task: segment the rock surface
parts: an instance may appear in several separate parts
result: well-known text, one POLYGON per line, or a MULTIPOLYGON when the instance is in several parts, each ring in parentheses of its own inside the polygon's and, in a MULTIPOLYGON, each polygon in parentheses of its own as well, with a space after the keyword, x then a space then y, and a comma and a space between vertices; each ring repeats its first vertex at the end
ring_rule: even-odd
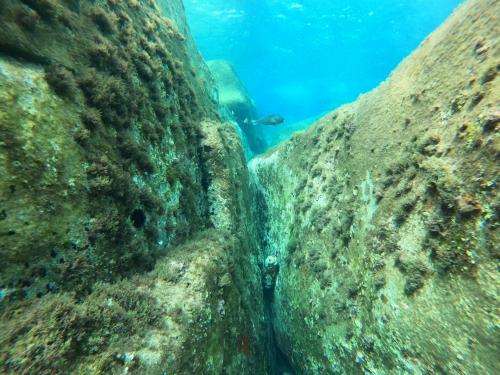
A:
POLYGON ((256 120, 257 116, 257 112, 253 101, 248 92, 231 63, 224 60, 209 60, 207 64, 215 80, 218 90, 218 101, 222 112, 230 119, 236 122, 242 131, 243 139, 244 144, 248 144, 249 150, 246 157, 251 158, 254 154, 263 152, 267 147, 264 136, 252 122, 252 120, 256 120))
POLYGON ((113 373, 176 374, 266 373, 271 365, 269 339, 258 260, 259 252, 245 160, 235 127, 221 124, 211 92, 209 73, 190 39, 180 1, 168 2, 162 15, 154 1, 104 1, 33 0, 0 2, 0 372, 12 374, 109 374, 113 373))
POLYGON ((219 102, 222 107, 225 107, 239 124, 244 124, 245 122, 256 118, 256 108, 249 94, 237 74, 233 66, 230 62, 223 60, 208 60, 207 64, 217 83, 219 91, 219 102))
POLYGON ((277 277, 272 308, 274 329, 279 346, 299 374, 405 374, 492 374, 500 372, 498 357, 499 338, 498 215, 499 106, 500 2, 496 0, 474 0, 465 3, 444 25, 435 32, 374 91, 327 115, 311 128, 251 162, 251 170, 264 198, 261 207, 268 210, 267 254, 277 256, 281 268, 277 277))

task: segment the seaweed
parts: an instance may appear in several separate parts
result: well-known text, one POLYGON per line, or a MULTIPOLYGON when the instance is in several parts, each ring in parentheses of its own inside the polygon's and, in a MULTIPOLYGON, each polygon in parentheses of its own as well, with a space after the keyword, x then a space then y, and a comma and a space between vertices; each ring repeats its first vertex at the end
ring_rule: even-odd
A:
POLYGON ((55 18, 58 12, 56 3, 52 0, 21 0, 31 8, 37 12, 41 17, 48 21, 49 21, 55 18))
POLYGON ((481 77, 479 82, 480 82, 481 85, 485 85, 485 84, 490 82, 494 80, 495 79, 497 74, 500 69, 500 65, 495 65, 497 66, 492 66, 487 69, 481 77))
POLYGON ((162 200, 157 193, 155 193, 144 188, 144 189, 140 190, 139 195, 139 200, 143 207, 147 210, 152 212, 156 212, 160 214, 164 213, 164 209, 162 200))
MULTIPOLYGON (((455 273, 472 273, 476 269, 477 263, 474 256, 476 243, 475 238, 464 238, 463 233, 467 231, 463 226, 456 223, 447 223, 448 227, 438 236, 433 238, 429 237, 423 246, 426 251, 430 253, 430 257, 440 274, 455 273)), ((467 223, 465 228, 470 228, 471 223, 467 223)))
POLYGON ((66 6, 67 8, 76 13, 79 13, 80 11, 80 0, 62 0, 62 1, 66 6))
POLYGON ((39 21, 40 21, 40 17, 36 11, 25 6, 21 5, 15 11, 15 20, 18 25, 24 29, 31 32, 35 31, 39 21))
MULTIPOLYGON (((147 327, 158 327, 161 323, 161 310, 154 298, 147 293, 137 288, 137 284, 148 281, 137 278, 127 281, 121 281, 115 284, 98 284, 92 293, 80 303, 68 294, 47 295, 31 305, 20 305, 25 312, 21 316, 17 315, 15 306, 4 313, 2 317, 4 322, 9 322, 0 340, 0 352, 4 361, 2 369, 14 373, 34 372, 39 373, 67 373, 75 369, 75 358, 80 355, 102 355, 109 358, 106 352, 116 337, 127 336, 139 333, 147 327)), ((107 360, 105 368, 101 368, 100 373, 109 373, 110 369, 117 362, 107 360)))
POLYGON ((373 280, 373 288, 377 291, 381 289, 385 286, 386 282, 385 276, 382 274, 376 274, 373 280))
POLYGON ((134 161, 139 169, 144 172, 149 173, 153 173, 155 170, 155 165, 151 160, 148 153, 145 148, 131 138, 125 137, 119 141, 119 150, 123 156, 134 161))
POLYGON ((79 126, 76 130, 73 136, 76 142, 83 146, 86 146, 90 138, 90 130, 85 127, 79 126))
POLYGON ((497 129, 500 123, 500 113, 496 112, 494 113, 489 115, 483 116, 480 120, 483 133, 488 133, 492 132, 497 129))
POLYGON ((406 279, 404 287, 404 293, 408 296, 412 296, 415 292, 423 287, 424 283, 430 272, 428 267, 422 260, 409 258, 399 254, 396 259, 395 264, 405 275, 406 279))
POLYGON ((99 28, 103 33, 108 34, 113 34, 116 30, 116 16, 113 15, 107 12, 100 6, 95 6, 89 11, 88 15, 92 20, 99 28))
POLYGON ((72 99, 75 97, 77 90, 77 84, 75 80, 72 72, 67 69, 63 66, 58 64, 51 64, 45 67, 45 78, 50 87, 60 96, 72 99))
POLYGON ((437 147, 441 141, 439 136, 435 134, 433 134, 426 137, 420 141, 417 145, 417 150, 420 154, 428 156, 430 156, 434 155, 437 151, 437 147))
POLYGON ((88 232, 88 237, 91 242, 95 244, 100 240, 109 240, 115 244, 125 241, 126 233, 129 233, 126 220, 116 208, 111 208, 108 212, 96 215, 93 219, 88 232))
POLYGON ((81 120, 87 129, 94 131, 98 129, 102 128, 102 119, 101 114, 99 110, 91 107, 86 107, 82 113, 80 115, 81 120))
POLYGON ((14 311, 9 311, 3 315, 3 320, 11 322, 0 339, 2 344, 0 348, 5 362, 2 368, 12 373, 20 373, 26 370, 38 373, 49 372, 59 372, 71 366, 73 359, 78 354, 78 344, 81 340, 82 328, 75 306, 69 297, 62 295, 55 297, 48 297, 25 309, 24 314, 14 318, 14 311), (24 350, 15 350, 19 344, 24 350))
POLYGON ((126 80, 130 78, 131 71, 129 59, 117 48, 112 44, 102 38, 98 38, 95 42, 91 44, 87 51, 92 66, 102 72, 106 72, 113 76, 120 77, 126 80))
POLYGON ((126 204, 134 200, 134 191, 132 185, 130 174, 119 166, 113 163, 105 156, 93 161, 87 169, 87 174, 91 191, 95 194, 109 195, 126 204))
POLYGON ((418 197, 415 195, 411 195, 406 197, 399 202, 399 206, 396 209, 394 213, 394 220, 397 225, 402 225, 407 219, 415 207, 418 201, 418 197))
POLYGON ((134 9, 138 9, 140 8, 140 4, 139 0, 127 0, 127 4, 132 8, 134 9))
POLYGON ((431 196, 437 196, 440 206, 444 213, 450 214, 456 209, 456 201, 460 194, 460 183, 458 177, 452 173, 450 166, 443 160, 435 157, 431 157, 421 163, 421 166, 427 173, 426 177, 428 186, 428 191, 431 196))
POLYGON ((123 79, 106 75, 99 73, 95 70, 89 69, 86 73, 79 78, 78 82, 87 99, 88 104, 100 112, 104 124, 110 126, 120 129, 128 127, 131 121, 130 116, 130 112, 133 107, 134 102, 127 84, 123 79))

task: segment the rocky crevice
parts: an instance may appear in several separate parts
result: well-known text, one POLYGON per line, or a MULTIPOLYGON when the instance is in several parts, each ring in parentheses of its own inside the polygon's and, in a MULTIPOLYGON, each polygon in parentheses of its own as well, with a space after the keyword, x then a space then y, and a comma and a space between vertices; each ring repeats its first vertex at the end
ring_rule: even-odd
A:
POLYGON ((497 373, 495 329, 497 294, 498 199, 496 189, 499 152, 498 133, 499 1, 469 0, 378 88, 319 120, 314 126, 247 164, 236 124, 223 124, 215 102, 212 80, 189 35, 180 1, 162 2, 163 16, 155 1, 99 1, 25 0, 0 2, 0 337, 0 371, 8 373, 255 374, 275 373, 320 374, 365 373, 497 373))

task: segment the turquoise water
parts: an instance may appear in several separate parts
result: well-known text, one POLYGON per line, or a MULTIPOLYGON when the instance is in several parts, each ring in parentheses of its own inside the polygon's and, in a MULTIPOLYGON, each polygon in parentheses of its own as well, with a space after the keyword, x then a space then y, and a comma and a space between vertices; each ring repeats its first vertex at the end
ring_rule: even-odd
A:
POLYGON ((189 23, 199 48, 206 59, 226 59, 233 63, 240 77, 255 101, 259 115, 264 116, 270 113, 281 113, 290 124, 315 116, 345 103, 353 101, 358 95, 375 87, 442 22, 462 2, 458 0, 314 0, 184 0, 189 23))

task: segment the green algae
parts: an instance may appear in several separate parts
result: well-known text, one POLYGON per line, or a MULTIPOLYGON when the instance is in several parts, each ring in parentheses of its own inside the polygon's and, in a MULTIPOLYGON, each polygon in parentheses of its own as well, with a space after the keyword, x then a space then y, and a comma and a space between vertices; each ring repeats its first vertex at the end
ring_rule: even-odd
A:
MULTIPOLYGON (((96 267, 91 273, 98 270, 102 261, 118 274, 127 268, 127 263, 147 253, 146 259, 154 259, 158 246, 149 240, 149 250, 132 239, 136 231, 128 218, 137 208, 145 211, 148 217, 148 237, 156 239, 155 232, 163 232, 159 226, 158 209, 150 204, 141 207, 141 191, 131 179, 139 175, 151 185, 150 192, 157 192, 161 183, 153 174, 164 175, 168 160, 152 159, 151 155, 167 154, 173 143, 176 153, 186 156, 186 162, 177 168, 189 169, 200 161, 196 145, 188 141, 196 131, 196 122, 204 115, 195 96, 203 97, 204 90, 196 80, 183 75, 181 60, 187 59, 181 41, 173 34, 169 22, 159 16, 151 5, 140 9, 117 3, 90 5, 82 1, 77 8, 72 3, 53 1, 30 1, 21 7, 26 10, 26 6, 40 16, 34 33, 20 26, 13 15, 19 6, 13 2, 6 2, 1 29, 2 49, 5 53, 37 63, 47 61, 44 76, 52 91, 64 100, 65 119, 50 114, 53 124, 74 121, 73 125, 61 126, 60 131, 72 137, 59 142, 60 154, 75 162, 65 172, 76 174, 78 178, 67 178, 86 204, 74 217, 88 215, 88 239, 84 234, 67 241, 80 242, 79 248, 87 248, 89 253, 85 264, 94 263, 96 267), (137 62, 145 64, 152 74, 152 81, 164 77, 166 83, 161 85, 141 82, 141 71, 136 69, 137 62), (179 93, 170 113, 163 108, 162 102, 171 96, 170 89, 179 93), (179 111, 183 127, 174 130, 173 120, 179 111), (100 208, 109 204, 113 206, 108 214, 99 213, 100 208), (118 244, 126 249, 118 254, 114 250, 118 244), (150 138, 163 139, 155 144, 149 145, 150 138), (74 159, 67 150, 71 149, 78 156, 74 159), (79 113, 82 124, 74 116, 79 113), (106 259, 98 259, 106 253, 106 259)), ((177 221, 200 223, 205 220, 207 214, 200 199, 189 199, 196 207, 179 207, 177 221)), ((200 170, 193 175, 182 174, 186 178, 175 188, 183 196, 204 196, 199 189, 200 170)), ((9 161, 29 166, 27 182, 39 180, 35 174, 45 168, 34 163, 44 164, 44 157, 30 162, 12 154, 9 161)), ((22 132, 18 134, 4 134, 5 139, 19 139, 19 143, 5 145, 5 150, 17 153, 28 134, 22 132)), ((3 113, 12 116, 12 127, 7 122, 3 127, 3 132, 18 131, 16 114, 5 107, 3 113)), ((161 234, 163 242, 167 243, 186 235, 184 228, 177 233, 161 234)), ((44 251, 37 250, 37 255, 49 254, 51 247, 62 247, 61 242, 55 241, 44 251)), ((44 136, 56 142, 57 135, 44 130, 44 136)), ((47 195, 37 191, 36 196, 40 199, 47 195)), ((14 91, 19 90, 19 85, 11 83, 14 91)), ((67 230, 64 223, 59 222, 60 229, 67 230)), ((13 102, 20 93, 14 92, 13 102)), ((43 95, 52 97, 46 89, 43 95)), ((32 100, 30 94, 26 94, 26 100, 32 100)), ((210 108, 209 102, 202 108, 210 108)))
MULTIPOLYGON (((264 374, 271 367, 267 327, 265 323, 255 228, 254 223, 244 156, 234 127, 217 123, 219 116, 209 92, 206 67, 201 64, 185 26, 160 15, 155 1, 142 2, 29 0, 1 2, 0 23, 0 138, 0 225, 2 270, 0 274, 2 327, 0 369, 12 373, 72 373, 89 374, 122 372, 137 373, 218 373, 250 367, 264 374), (205 230, 217 227, 220 232, 205 230)), ((174 8, 176 20, 182 23, 181 8, 174 8)))
POLYGON ((172 250, 170 256, 158 262, 154 270, 150 273, 111 284, 101 283, 96 285, 92 293, 80 300, 69 294, 63 294, 48 296, 34 303, 16 303, 2 313, 2 369, 13 372, 33 371, 37 372, 106 373, 126 369, 140 373, 153 373, 164 369, 184 373, 202 371, 206 373, 220 373, 221 369, 241 368, 242 364, 258 354, 259 349, 254 337, 253 329, 240 313, 249 306, 240 306, 239 290, 236 285, 233 254, 238 242, 227 234, 212 231, 196 236, 192 241, 172 250), (154 336, 162 337, 161 346, 142 344, 154 336), (242 347, 241 340, 244 335, 252 342, 250 348, 242 347), (130 363, 124 360, 125 356, 135 359, 130 363), (203 348, 194 353, 191 348, 203 348), (153 357, 157 363, 150 363, 153 357))

